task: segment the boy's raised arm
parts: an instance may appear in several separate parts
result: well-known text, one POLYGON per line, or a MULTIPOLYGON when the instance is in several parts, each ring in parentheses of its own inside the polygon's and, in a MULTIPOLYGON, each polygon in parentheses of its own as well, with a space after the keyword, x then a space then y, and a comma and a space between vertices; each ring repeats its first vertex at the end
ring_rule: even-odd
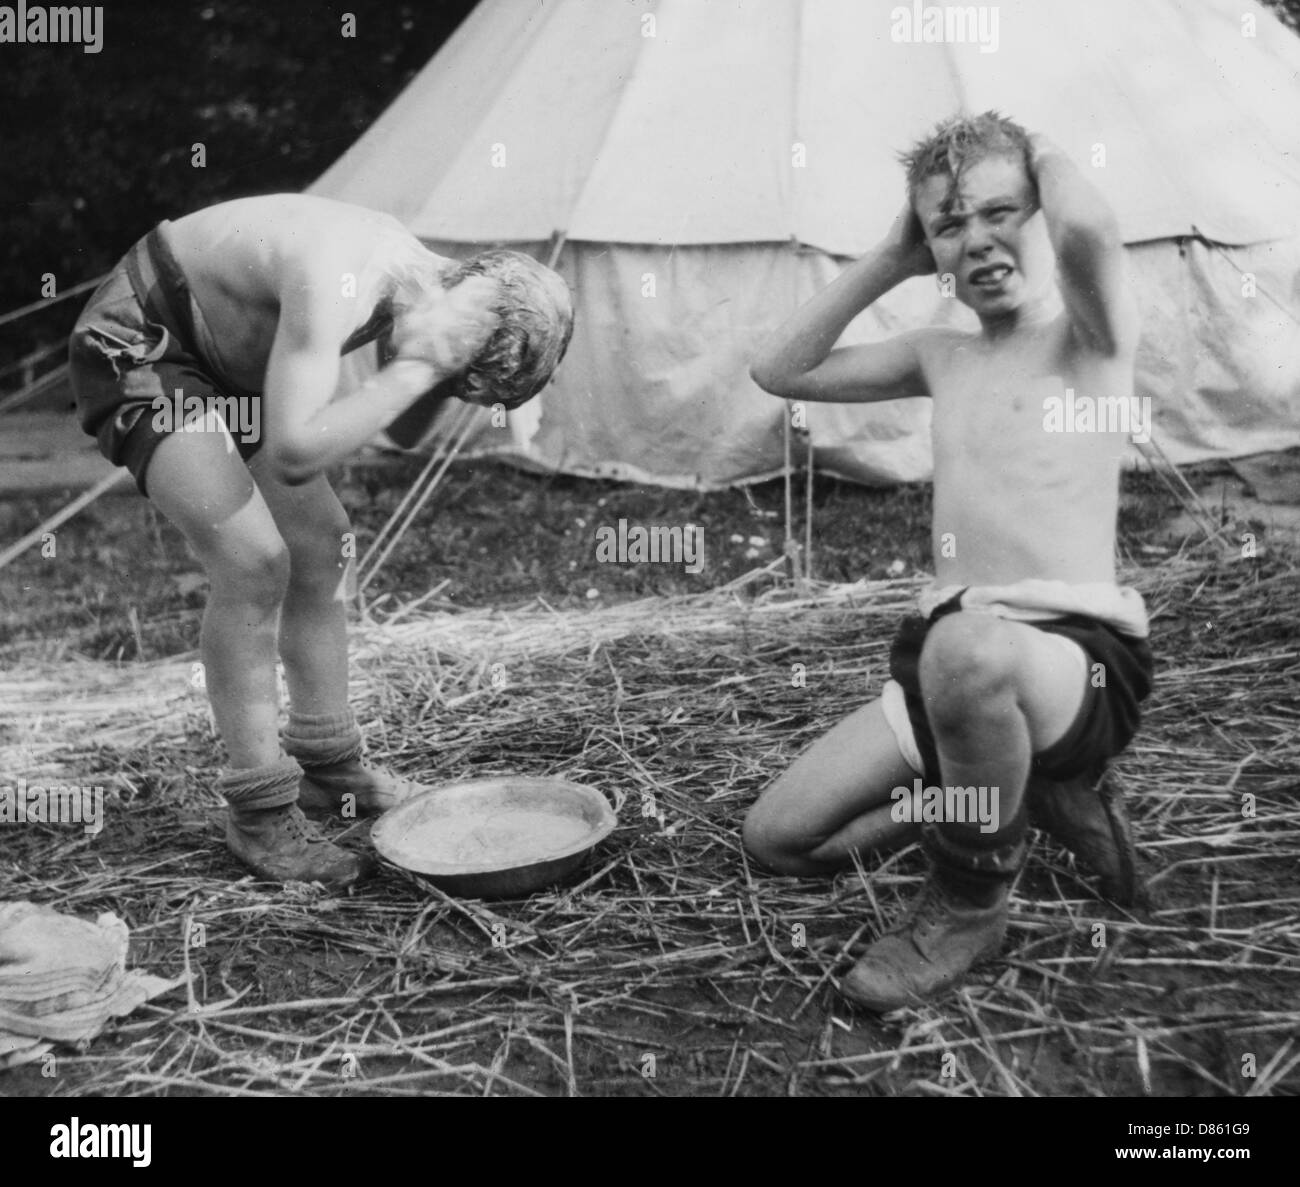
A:
POLYGON ((1123 244, 1117 221, 1107 201, 1058 147, 1041 135, 1031 136, 1031 169, 1037 184, 1040 203, 1058 263, 1061 293, 1072 322, 1093 348, 1106 355, 1124 354, 1135 347, 1139 327, 1135 300, 1126 282, 1123 244))
POLYGON ((268 454, 282 479, 292 485, 302 483, 354 452, 437 384, 467 366, 494 330, 498 319, 489 306, 496 285, 485 278, 471 277, 446 296, 421 332, 420 340, 398 346, 396 357, 355 391, 331 403, 340 373, 339 347, 355 318, 355 310, 333 295, 336 286, 321 281, 324 274, 332 280, 338 272, 313 263, 301 265, 283 286, 279 323, 267 366, 265 416, 268 454))
POLYGON ((304 482, 356 449, 401 412, 432 383, 433 375, 408 375, 402 370, 383 370, 366 384, 364 400, 348 399, 330 404, 340 376, 339 345, 346 333, 346 322, 328 303, 313 299, 310 287, 293 286, 282 301, 279 322, 266 373, 263 425, 266 431, 268 457, 282 480, 292 485, 304 482))
POLYGON ((879 343, 831 349, 851 320, 877 299, 908 277, 934 271, 934 263, 909 204, 898 217, 885 240, 846 268, 833 282, 800 308, 782 325, 751 367, 751 378, 768 393, 788 398, 815 401, 867 402, 926 395, 915 341, 924 331, 905 333, 879 343))

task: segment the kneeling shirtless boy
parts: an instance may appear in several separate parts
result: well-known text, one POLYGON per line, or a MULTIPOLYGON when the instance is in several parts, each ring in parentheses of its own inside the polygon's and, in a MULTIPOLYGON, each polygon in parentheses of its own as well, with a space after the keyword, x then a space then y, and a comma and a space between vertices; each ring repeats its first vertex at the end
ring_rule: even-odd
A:
POLYGON ((881 1012, 931 997, 1001 947, 1007 926, 1009 888, 1024 859, 1028 811, 1101 874, 1103 891, 1120 901, 1135 895, 1134 854, 1121 801, 1102 773, 1135 732, 1153 672, 1141 595, 1116 583, 1114 562, 1119 470, 1131 424, 1089 422, 1096 431, 1064 432, 1063 403, 1132 413, 1138 323, 1115 219, 1102 197, 1052 145, 993 113, 947 121, 906 159, 909 200, 887 237, 791 317, 753 368, 754 380, 771 393, 798 400, 873 401, 916 396, 932 397, 934 583, 895 641, 884 695, 841 721, 765 791, 745 821, 745 844, 761 862, 780 873, 817 874, 843 867, 853 850, 892 848, 917 836, 917 822, 897 810, 922 780, 941 791, 935 805, 968 805, 985 788, 995 797, 996 814, 977 822, 963 809, 920 826, 931 869, 924 891, 899 929, 873 943, 841 985, 847 997, 881 1012), (831 349, 852 318, 898 283, 934 271, 952 278, 956 296, 979 317, 979 332, 922 328, 877 343, 831 349))

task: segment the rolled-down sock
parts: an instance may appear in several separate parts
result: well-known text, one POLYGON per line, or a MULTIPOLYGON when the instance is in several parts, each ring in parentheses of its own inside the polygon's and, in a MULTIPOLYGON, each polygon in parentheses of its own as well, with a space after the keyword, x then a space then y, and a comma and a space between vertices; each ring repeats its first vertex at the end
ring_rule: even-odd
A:
POLYGON ((299 784, 303 771, 298 761, 291 757, 283 756, 274 763, 259 768, 227 770, 218 777, 217 789, 226 800, 232 810, 238 813, 262 811, 287 806, 297 802, 299 795, 299 784))
POLYGON ((286 752, 298 760, 304 768, 327 766, 358 758, 362 754, 363 739, 353 714, 350 710, 331 714, 303 714, 291 711, 288 723, 282 735, 286 752))
POLYGON ((993 833, 981 833, 978 829, 963 825, 928 823, 922 827, 922 845, 933 864, 936 876, 946 885, 975 902, 988 905, 1000 898, 1003 888, 1012 881, 1024 862, 1026 854, 1027 815, 1023 799, 1013 818, 993 833))

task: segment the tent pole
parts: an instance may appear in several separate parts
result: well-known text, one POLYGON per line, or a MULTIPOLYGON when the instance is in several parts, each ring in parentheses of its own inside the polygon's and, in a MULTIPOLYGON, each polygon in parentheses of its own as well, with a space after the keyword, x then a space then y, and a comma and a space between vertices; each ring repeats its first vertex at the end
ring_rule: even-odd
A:
MULTIPOLYGON (((0 378, 5 378, 12 374, 20 372, 30 376, 37 365, 57 354, 62 354, 66 356, 68 349, 68 341, 61 338, 37 349, 14 362, 0 369, 0 378)), ((30 378, 24 381, 30 383, 30 378)))
POLYGON ((1133 442, 1145 461, 1181 504, 1190 517, 1206 534, 1208 540, 1223 542, 1222 530, 1215 524, 1213 514, 1206 506, 1178 469, 1173 464, 1156 441, 1153 434, 1148 443, 1133 442))
POLYGON ((804 579, 810 582, 813 577, 812 565, 813 549, 813 504, 814 482, 814 455, 811 431, 807 431, 806 444, 805 530, 804 565, 804 579))
POLYGON ((439 461, 441 455, 435 450, 416 479, 407 490, 392 513, 357 564, 358 571, 364 568, 371 557, 390 533, 397 521, 424 481, 426 477, 439 461))
POLYGON ((546 265, 549 269, 555 270, 560 255, 567 241, 567 231, 557 229, 552 235, 546 265))
POLYGON ((785 526, 784 547, 787 576, 793 580, 799 573, 796 554, 798 547, 793 535, 792 484, 792 451, 791 404, 787 399, 783 418, 784 476, 784 516, 785 526))
POLYGON ((4 568, 14 559, 42 540, 43 536, 57 528, 114 486, 122 482, 127 476, 124 470, 116 467, 111 474, 106 475, 93 487, 78 497, 60 511, 49 517, 36 528, 0 553, 0 568, 4 568))
POLYGON ((105 273, 99 276, 83 282, 53 296, 20 307, 0 316, 0 325, 4 325, 21 319, 30 314, 42 311, 53 305, 97 287, 109 274, 105 273))
POLYGON ((457 427, 461 430, 459 436, 440 457, 441 465, 411 506, 402 523, 393 533, 391 538, 368 571, 364 576, 358 575, 358 597, 375 576, 438 485, 449 467, 465 444, 474 426, 475 416, 475 406, 466 404, 462 421, 457 427))
POLYGON ((69 365, 65 362, 34 379, 22 388, 0 399, 0 413, 4 413, 42 394, 68 375, 69 365))

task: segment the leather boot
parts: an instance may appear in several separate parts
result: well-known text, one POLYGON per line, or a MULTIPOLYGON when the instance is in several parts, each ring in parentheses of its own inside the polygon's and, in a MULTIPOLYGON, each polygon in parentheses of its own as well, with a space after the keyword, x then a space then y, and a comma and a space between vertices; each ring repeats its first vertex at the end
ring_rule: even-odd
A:
POLYGON ((1113 771, 1104 768, 1063 781, 1050 780, 1040 776, 1031 777, 1027 793, 1030 822, 1064 845, 1081 863, 1098 876, 1102 895, 1121 906, 1132 906, 1145 900, 1145 889, 1139 874, 1137 855, 1124 802, 1122 785, 1113 771))
POLYGON ((947 838, 937 825, 926 825, 921 836, 932 866, 921 892, 898 927, 872 944, 841 983, 842 994, 865 1008, 881 1013, 922 1003, 952 988, 973 966, 999 953, 1006 935, 1010 886, 1025 857, 1023 812, 1009 831, 1020 839, 987 850, 969 850, 947 838))
POLYGON ((306 811, 338 814, 346 818, 379 814, 426 789, 423 785, 400 777, 358 756, 340 763, 322 765, 304 765, 300 786, 298 804, 306 811))
POLYGON ((332 889, 343 889, 357 882, 367 873, 367 865, 359 856, 337 846, 321 836, 296 805, 302 771, 295 760, 283 757, 279 762, 263 768, 227 771, 218 781, 218 788, 229 804, 226 833, 229 850, 260 877, 271 882, 318 882, 332 889))
POLYGON ((931 875, 901 927, 873 943, 841 983, 842 994, 863 1007, 881 1013, 921 1003, 951 988, 969 969, 1000 951, 1007 930, 1009 885, 991 905, 979 905, 950 892, 931 875))
POLYGON ((363 758, 362 736, 351 711, 337 713, 309 715, 292 712, 282 738, 286 752, 299 760, 303 769, 298 801, 300 808, 313 813, 334 813, 347 819, 382 813, 426 789, 422 785, 395 775, 363 758))

